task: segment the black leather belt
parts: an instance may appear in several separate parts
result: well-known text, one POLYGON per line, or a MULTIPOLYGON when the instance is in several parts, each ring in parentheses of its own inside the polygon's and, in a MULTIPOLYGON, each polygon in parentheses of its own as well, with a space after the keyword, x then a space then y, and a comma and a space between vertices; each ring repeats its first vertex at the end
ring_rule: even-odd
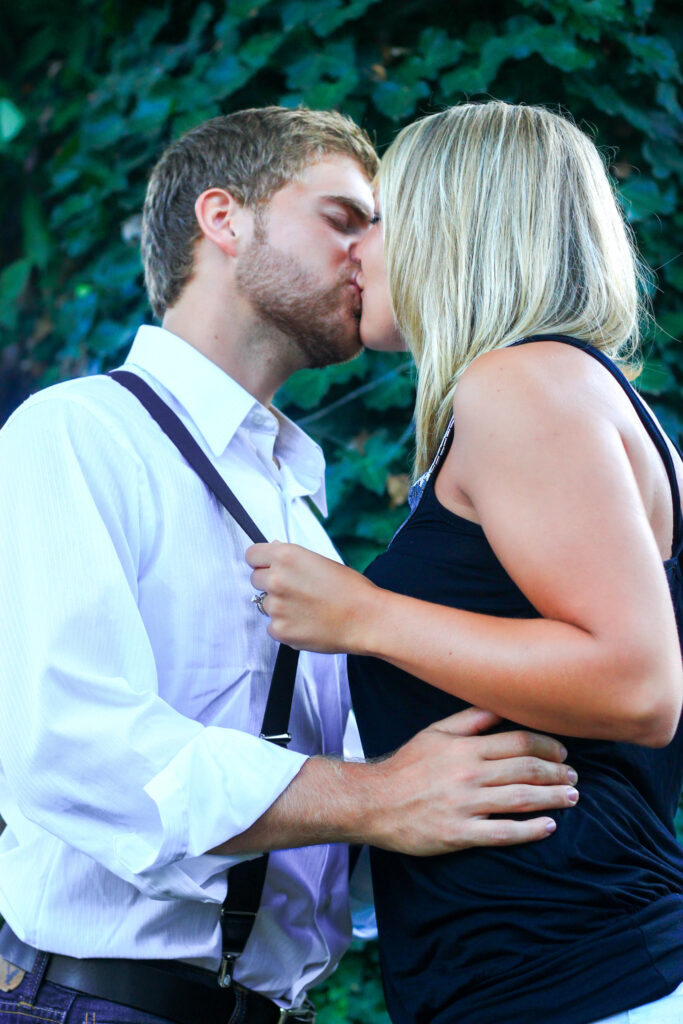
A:
POLYGON ((43 979, 94 997, 125 1005, 182 1024, 228 1024, 238 1004, 247 1011, 239 1017, 249 1024, 280 1024, 284 1022, 315 1022, 315 1013, 310 1003, 298 1010, 284 1010, 264 996, 235 984, 229 988, 220 988, 213 973, 178 962, 113 959, 81 959, 52 954, 43 979))

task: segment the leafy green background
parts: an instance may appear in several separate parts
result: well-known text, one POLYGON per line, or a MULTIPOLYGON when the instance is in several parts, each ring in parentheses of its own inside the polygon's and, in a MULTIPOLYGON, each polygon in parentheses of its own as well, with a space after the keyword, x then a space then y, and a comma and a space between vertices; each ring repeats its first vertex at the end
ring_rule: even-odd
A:
MULTIPOLYGON (((139 323, 152 320, 143 288, 138 249, 141 208, 148 170, 169 140, 201 120, 240 107, 270 103, 342 108, 366 127, 382 149, 405 122, 450 103, 489 95, 568 109, 604 150, 644 256, 657 273, 651 296, 656 317, 647 337, 641 388, 672 436, 683 430, 681 338, 683 334, 683 216, 679 202, 683 177, 680 51, 683 27, 678 0, 355 0, 226 0, 134 3, 129 0, 30 0, 4 8, 0 47, 0 420, 31 391, 64 378, 109 368, 121 361, 139 323)), ((376 355, 321 372, 303 371, 281 390, 279 403, 323 444, 329 460, 330 532, 349 562, 360 567, 380 551, 404 515, 411 446, 412 371, 404 355, 376 355)), ((385 1020, 375 983, 374 951, 351 952, 321 997, 323 1023, 385 1020)))

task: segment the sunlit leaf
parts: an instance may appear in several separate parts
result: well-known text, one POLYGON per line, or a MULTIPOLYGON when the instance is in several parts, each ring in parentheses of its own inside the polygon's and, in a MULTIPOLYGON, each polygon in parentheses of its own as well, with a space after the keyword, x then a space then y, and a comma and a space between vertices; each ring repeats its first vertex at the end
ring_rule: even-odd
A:
POLYGON ((7 143, 13 140, 20 132, 26 122, 26 118, 20 109, 8 98, 2 98, 0 101, 0 143, 7 143))

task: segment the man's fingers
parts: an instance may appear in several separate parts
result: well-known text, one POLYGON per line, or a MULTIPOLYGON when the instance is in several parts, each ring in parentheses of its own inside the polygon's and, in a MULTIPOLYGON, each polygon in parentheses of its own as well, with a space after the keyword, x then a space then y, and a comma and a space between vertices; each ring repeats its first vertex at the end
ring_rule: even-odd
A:
POLYGON ((573 807, 579 799, 579 793, 574 787, 565 785, 551 786, 542 786, 522 784, 514 784, 480 789, 476 803, 481 814, 506 814, 529 813, 535 811, 573 807))
POLYGON ((567 750, 560 742, 548 736, 523 730, 514 730, 480 738, 480 753, 483 758, 489 760, 522 757, 533 757, 556 762, 563 762, 567 756, 567 750))
POLYGON ((474 707, 470 707, 462 711, 434 723, 430 728, 456 736, 469 736, 478 734, 494 727, 502 721, 500 717, 492 712, 474 707))
POLYGON ((539 817, 524 821, 498 819, 492 820, 482 819, 471 822, 468 836, 469 846, 483 846, 490 847, 514 845, 541 840, 547 838, 555 831, 556 825, 552 818, 539 817))
POLYGON ((523 783, 538 786, 569 784, 575 785, 578 779, 576 771, 567 763, 551 761, 529 756, 530 757, 510 757, 497 760, 486 760, 481 763, 481 783, 486 786, 499 786, 508 784, 523 783))

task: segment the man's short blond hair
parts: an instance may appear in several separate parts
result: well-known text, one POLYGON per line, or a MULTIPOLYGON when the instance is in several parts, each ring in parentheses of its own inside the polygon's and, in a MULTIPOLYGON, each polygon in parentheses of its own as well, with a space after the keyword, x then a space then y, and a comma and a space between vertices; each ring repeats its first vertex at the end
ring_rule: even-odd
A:
POLYGON ((152 171, 143 210, 142 251, 146 285, 152 307, 159 318, 177 301, 193 270, 195 244, 201 234, 194 210, 197 197, 208 188, 225 188, 244 206, 255 207, 267 203, 275 192, 296 178, 307 166, 328 154, 337 154, 353 158, 371 180, 377 174, 378 158, 367 134, 349 118, 337 112, 266 107, 250 109, 214 118, 195 127, 166 149, 152 171))

